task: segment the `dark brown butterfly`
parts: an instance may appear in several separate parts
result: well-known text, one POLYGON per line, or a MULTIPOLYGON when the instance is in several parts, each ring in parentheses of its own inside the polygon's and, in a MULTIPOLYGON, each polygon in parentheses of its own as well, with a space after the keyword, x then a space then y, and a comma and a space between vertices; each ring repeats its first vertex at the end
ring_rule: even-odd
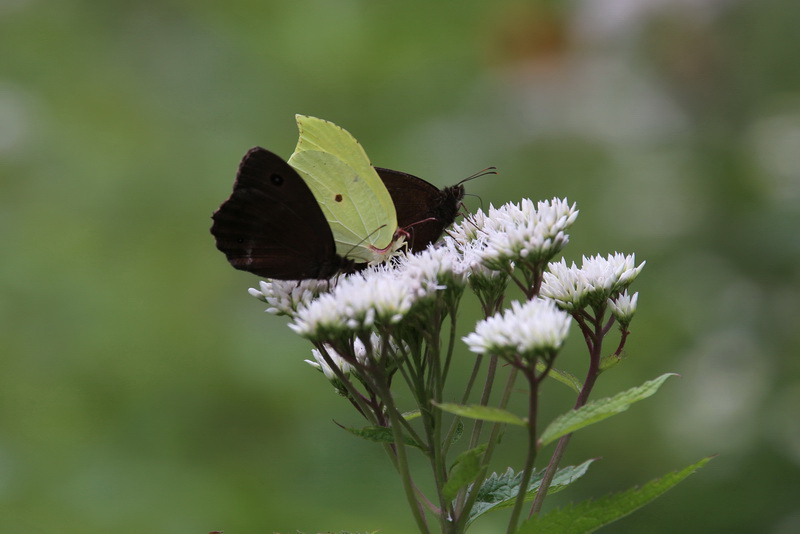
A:
POLYGON ((327 279, 338 273, 351 271, 354 263, 337 254, 331 229, 311 191, 297 172, 280 157, 260 147, 250 149, 241 161, 231 195, 213 214, 211 232, 215 236, 217 248, 224 253, 233 267, 264 277, 284 280, 327 279))
MULTIPOLYGON (((280 157, 260 147, 249 150, 240 164, 231 196, 214 212, 211 232, 216 240, 217 247, 234 267, 263 277, 288 280, 313 279, 326 279, 340 273, 352 272, 366 266, 337 255, 332 231, 311 191, 297 172, 280 157)), ((421 251, 439 238, 445 229, 453 223, 458 213, 464 194, 463 182, 440 190, 428 182, 410 174, 383 168, 376 168, 395 205, 398 227, 408 232, 408 249, 412 252, 421 251)))

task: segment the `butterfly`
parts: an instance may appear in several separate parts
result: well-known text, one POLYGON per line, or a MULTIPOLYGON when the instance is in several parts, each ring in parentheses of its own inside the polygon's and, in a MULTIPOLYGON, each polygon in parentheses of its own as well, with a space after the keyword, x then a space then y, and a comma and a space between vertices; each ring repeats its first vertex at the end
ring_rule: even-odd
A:
POLYGON ((287 162, 259 146, 250 150, 240 164, 232 194, 213 215, 212 231, 218 247, 234 267, 268 278, 285 279, 328 278, 339 273, 348 273, 388 259, 404 246, 414 253, 436 241, 457 216, 464 194, 463 182, 440 190, 430 183, 407 173, 372 166, 360 144, 343 128, 322 119, 297 115, 300 136, 296 150, 287 162))

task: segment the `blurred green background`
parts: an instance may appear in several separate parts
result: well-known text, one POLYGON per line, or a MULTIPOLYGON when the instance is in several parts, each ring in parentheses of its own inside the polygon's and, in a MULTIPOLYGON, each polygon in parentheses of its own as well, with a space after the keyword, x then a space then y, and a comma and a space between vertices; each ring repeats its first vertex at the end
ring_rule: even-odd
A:
MULTIPOLYGON (((239 159, 249 147, 260 144, 288 158, 296 141, 295 112, 319 116, 346 127, 363 143, 375 164, 411 172, 443 187, 492 164, 501 174, 468 184, 484 204, 568 196, 581 210, 566 257, 622 251, 648 263, 633 289, 640 291, 640 308, 627 349, 628 363, 603 376, 594 396, 606 396, 668 371, 680 372, 657 396, 573 438, 567 464, 602 455, 581 483, 552 498, 551 506, 624 489, 716 452, 720 457, 654 504, 605 530, 618 533, 800 532, 800 238, 800 37, 800 3, 793 0, 589 0, 572 2, 272 1, 84 1, 0 0, 0 288, 0 533, 251 533, 380 529, 384 533, 413 532, 401 488, 380 448, 342 433, 332 422, 361 423, 304 360, 310 348, 245 292, 258 278, 231 269, 209 235, 210 213, 228 196, 239 159)), ((569 408, 570 399, 557 384, 544 392, 549 416, 569 408)), ((517 460, 523 437, 509 431, 499 469, 517 460)), ((567 367, 582 369, 581 341, 574 336, 563 358, 567 367)), ((461 325, 465 335, 478 316, 467 305, 461 325)), ((501 522, 476 522, 474 533, 496 532, 501 522)), ((474 358, 462 348, 465 367, 474 358)))

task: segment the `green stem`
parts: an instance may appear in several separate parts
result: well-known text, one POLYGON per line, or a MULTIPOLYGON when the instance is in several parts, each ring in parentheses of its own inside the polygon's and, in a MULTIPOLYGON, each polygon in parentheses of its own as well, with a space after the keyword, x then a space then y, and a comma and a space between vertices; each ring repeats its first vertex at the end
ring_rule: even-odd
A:
POLYGON ((525 500, 528 488, 532 475, 537 452, 536 427, 536 422, 538 410, 538 386, 539 382, 535 375, 535 361, 532 366, 526 365, 521 369, 529 383, 530 390, 529 394, 528 421, 528 440, 527 455, 520 482, 519 490, 513 510, 509 521, 507 530, 508 534, 513 534, 516 530, 525 500))
MULTIPOLYGON (((482 394, 479 404, 483 406, 488 405, 488 401, 491 394, 492 388, 496 374, 498 359, 497 355, 492 355, 487 370, 487 375, 482 394)), ((483 421, 478 419, 473 422, 473 428, 467 449, 470 450, 476 447, 479 441, 482 428, 483 421)), ((461 512, 466 496, 466 488, 459 492, 456 504, 456 511, 461 512)), ((466 395, 462 402, 463 405, 466 401, 466 395)), ((483 461, 489 461, 485 457, 483 461)))
POLYGON ((359 412, 373 425, 378 425, 377 416, 366 402, 362 394, 356 387, 334 362, 328 353, 323 344, 320 343, 316 345, 325 362, 334 373, 337 378, 343 383, 349 394, 349 401, 354 404, 359 412))
POLYGON ((450 318, 450 328, 447 353, 446 354, 444 368, 442 374, 442 389, 447 379, 456 341, 457 310, 454 306, 449 312, 450 318))
MULTIPOLYGON (((463 530, 470 511, 474 504, 478 494, 478 490, 485 479, 488 470, 488 466, 498 441, 498 437, 501 430, 505 425, 501 423, 494 423, 492 428, 482 460, 482 468, 472 485, 472 489, 462 509, 457 520, 457 527, 463 530)), ((518 370, 512 366, 501 400, 498 407, 504 410, 509 401, 518 370)))
MULTIPOLYGON (((379 395, 386 406, 387 396, 384 392, 379 389, 379 382, 385 379, 384 371, 381 362, 375 362, 368 358, 368 364, 362 364, 354 361, 354 366, 365 381, 379 395), (375 380, 375 375, 379 375, 380 380, 375 380)), ((421 446, 423 446, 426 453, 428 452, 429 446, 414 429, 406 419, 400 414, 398 426, 403 426, 411 439, 421 446)), ((389 355, 383 354, 380 359, 382 360, 389 355)), ((387 385, 385 391, 389 393, 388 384, 387 385)), ((375 424, 380 426, 380 421, 375 424)), ((387 398, 391 399, 390 394, 387 398)))
MULTIPOLYGON (((496 374, 496 371, 498 363, 498 358, 496 355, 492 355, 487 369, 487 375, 483 390, 479 404, 483 406, 487 406, 490 397, 496 374)), ((482 428, 482 420, 476 420, 470 440, 469 447, 470 449, 477 446, 482 428)))
MULTIPOLYGON (((590 350, 590 363, 584 383, 573 408, 576 410, 585 405, 600 373, 600 364, 602 349, 603 334, 602 321, 602 314, 601 312, 593 322, 595 328, 593 333, 582 319, 578 321, 586 339, 587 345, 590 350)), ((571 438, 571 433, 561 437, 549 461, 538 490, 530 510, 529 517, 539 513, 550 485, 571 438)))
POLYGON ((430 531, 425 518, 424 509, 416 497, 416 488, 411 477, 402 429, 404 419, 397 409, 390 391, 385 383, 383 372, 378 372, 374 375, 380 374, 373 382, 385 405, 391 422, 394 442, 394 447, 397 459, 398 469, 403 485, 407 500, 411 508, 412 514, 421 534, 429 534, 430 531))
POLYGON ((436 410, 431 415, 431 427, 428 433, 431 444, 431 467, 433 472, 439 505, 442 511, 439 515, 439 519, 442 532, 446 532, 451 519, 451 508, 450 503, 443 493, 444 487, 447 481, 447 476, 446 457, 443 453, 441 442, 441 410, 436 410))
MULTIPOLYGON (((461 404, 465 404, 469 398, 473 386, 476 380, 483 358, 483 354, 477 356, 467 383, 464 394, 462 395, 461 404)), ((461 417, 456 416, 453 419, 443 444, 444 454, 447 454, 452 443, 456 432, 462 419, 461 417)))
POLYGON ((440 403, 442 398, 443 378, 439 336, 440 330, 440 322, 437 316, 435 335, 430 336, 426 341, 426 352, 428 356, 428 371, 429 375, 427 380, 420 380, 421 392, 424 396, 420 401, 419 407, 429 444, 430 453, 429 457, 430 461, 441 512, 438 516, 442 533, 448 531, 451 519, 451 509, 449 500, 445 497, 443 490, 447 480, 446 454, 442 442, 442 411, 433 406, 433 402, 440 403))

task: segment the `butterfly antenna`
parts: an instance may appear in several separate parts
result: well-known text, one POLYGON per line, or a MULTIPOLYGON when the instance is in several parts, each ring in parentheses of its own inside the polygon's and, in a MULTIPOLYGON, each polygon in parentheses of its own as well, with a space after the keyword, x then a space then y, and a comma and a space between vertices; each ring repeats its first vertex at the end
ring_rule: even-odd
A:
MULTIPOLYGON (((466 182, 482 176, 491 175, 497 175, 498 173, 496 166, 490 166, 467 177, 457 183, 453 188, 457 188, 466 182)), ((463 216, 470 213, 463 201, 459 201, 458 210, 463 216)), ((480 208, 483 209, 483 205, 481 197, 474 195, 468 195, 470 196, 476 196, 480 202, 480 208)), ((462 190, 462 196, 468 196, 462 190)))
POLYGON ((460 185, 466 182, 483 176, 490 175, 497 175, 498 172, 495 166, 490 166, 459 181, 456 185, 460 185))
MULTIPOLYGON (((455 187, 457 187, 463 184, 468 181, 484 176, 489 175, 497 175, 498 172, 495 166, 490 166, 467 177, 457 183, 455 187)), ((483 210, 483 205, 482 198, 476 195, 472 194, 468 194, 464 193, 464 196, 473 196, 478 198, 480 202, 480 209, 483 210)), ((459 211, 466 208, 465 204, 463 202, 459 202, 459 211)), ((466 210, 468 214, 470 210, 466 210)))

